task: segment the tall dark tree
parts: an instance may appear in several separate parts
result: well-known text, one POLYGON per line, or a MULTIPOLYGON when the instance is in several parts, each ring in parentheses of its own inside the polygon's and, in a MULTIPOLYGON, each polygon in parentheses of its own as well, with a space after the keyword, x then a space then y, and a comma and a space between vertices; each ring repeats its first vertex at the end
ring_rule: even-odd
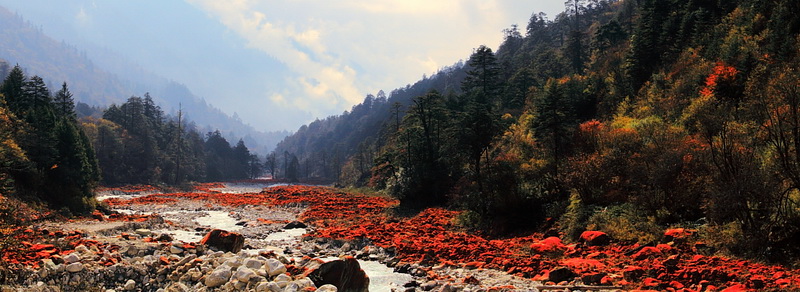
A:
POLYGON ((65 81, 60 90, 55 93, 54 99, 54 103, 58 114, 64 117, 72 118, 76 118, 75 105, 72 93, 69 90, 65 81))

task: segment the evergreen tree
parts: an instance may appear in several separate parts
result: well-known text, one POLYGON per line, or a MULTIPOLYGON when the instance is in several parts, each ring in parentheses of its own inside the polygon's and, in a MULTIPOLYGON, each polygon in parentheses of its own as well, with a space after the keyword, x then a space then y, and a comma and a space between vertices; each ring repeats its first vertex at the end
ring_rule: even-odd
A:
POLYGON ((27 78, 19 65, 15 65, 9 73, 0 87, 0 91, 5 97, 6 104, 11 112, 18 114, 20 113, 21 104, 23 101, 23 89, 27 81, 27 78))
POLYGON ((54 99, 55 106, 58 112, 61 116, 75 119, 76 118, 74 102, 73 95, 69 90, 67 86, 66 82, 63 82, 60 90, 55 94, 54 99))

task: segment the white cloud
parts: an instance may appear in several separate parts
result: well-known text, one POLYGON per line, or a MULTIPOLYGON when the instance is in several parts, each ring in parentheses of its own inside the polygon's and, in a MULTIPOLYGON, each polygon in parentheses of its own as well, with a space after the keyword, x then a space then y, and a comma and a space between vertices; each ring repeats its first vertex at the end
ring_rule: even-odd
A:
POLYGON ((415 81, 425 74, 430 74, 440 68, 468 57, 473 48, 483 44, 496 48, 502 39, 502 30, 515 23, 523 27, 537 4, 524 0, 350 0, 331 1, 327 0, 260 1, 242 0, 222 1, 212 0, 187 0, 248 41, 248 45, 274 57, 284 63, 294 76, 286 76, 285 86, 263 97, 282 107, 306 110, 319 117, 339 113, 362 100, 365 95, 382 89, 388 91, 415 81))

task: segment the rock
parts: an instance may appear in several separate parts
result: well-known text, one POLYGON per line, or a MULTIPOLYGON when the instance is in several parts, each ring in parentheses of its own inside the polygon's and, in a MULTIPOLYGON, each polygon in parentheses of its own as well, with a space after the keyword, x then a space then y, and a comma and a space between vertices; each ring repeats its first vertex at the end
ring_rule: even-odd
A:
POLYGON ((143 236, 143 237, 152 235, 152 231, 148 229, 137 229, 133 232, 138 235, 143 236))
POLYGON ((328 284, 332 284, 342 291, 368 291, 369 287, 369 278, 361 268, 357 260, 349 255, 341 259, 328 262, 321 265, 316 269, 312 271, 308 274, 308 278, 312 280, 314 284, 318 287, 328 284))
POLYGON ((250 258, 249 258, 244 261, 244 266, 248 268, 253 269, 255 270, 260 268, 263 265, 262 262, 256 259, 250 258))
POLYGON ((89 250, 86 246, 82 244, 75 247, 75 251, 82 253, 85 253, 89 251, 89 250))
POLYGON ((66 266, 66 270, 71 273, 79 272, 79 271, 83 270, 84 267, 82 263, 78 262, 74 262, 74 263, 69 264, 66 266))
POLYGON ((283 290, 281 288, 277 283, 273 282, 260 282, 255 289, 256 292, 279 292, 283 290))
POLYGON ((633 281, 637 280, 644 275, 645 271, 644 268, 636 266, 627 266, 622 270, 622 274, 624 279, 633 281))
POLYGON ((172 245, 171 247, 170 245, 170 253, 175 254, 179 254, 183 252, 183 249, 180 248, 176 246, 172 245))
POLYGON ((287 269, 283 263, 276 259, 267 259, 265 268, 268 275, 271 277, 281 274, 286 273, 287 269))
POLYGON ((697 233, 697 230, 688 229, 682 228, 672 228, 674 229, 669 229, 665 231, 664 236, 662 242, 670 242, 689 237, 697 233))
POLYGON ((257 277, 256 273, 251 269, 244 266, 240 266, 234 274, 235 278, 242 282, 248 282, 251 278, 256 277, 257 277))
POLYGON ((560 238, 556 237, 549 237, 531 245, 531 250, 541 254, 544 253, 555 253, 560 252, 566 249, 566 246, 562 242, 560 238))
POLYGON ((604 246, 610 243, 611 239, 605 232, 599 231, 585 231, 581 234, 580 238, 586 245, 591 246, 604 246))
POLYGON ((221 251, 237 253, 241 250, 244 245, 244 238, 240 233, 230 232, 218 229, 215 229, 206 234, 206 236, 199 242, 201 243, 217 249, 221 251))
POLYGON ((315 288, 317 287, 310 278, 302 278, 300 279, 296 280, 292 283, 296 283, 300 289, 309 288, 315 288))
POLYGON ((455 290, 451 284, 447 283, 446 283, 440 287, 437 291, 440 292, 455 292, 455 290))
POLYGON ((52 259, 42 259, 42 265, 41 265, 45 270, 50 271, 54 271, 57 269, 57 265, 54 263, 52 259))
POLYGON ((132 291, 136 289, 136 283, 134 280, 130 279, 124 284, 123 289, 127 291, 132 291))
POLYGON ((170 242, 174 240, 172 236, 166 233, 161 233, 156 239, 157 241, 162 242, 170 242))
POLYGON ((301 228, 305 228, 308 226, 304 223, 299 221, 293 221, 284 226, 284 229, 292 229, 301 228))
POLYGON ((65 263, 69 264, 79 262, 81 261, 81 257, 76 253, 75 252, 68 254, 64 259, 65 263))
POLYGON ((633 259, 637 261, 652 257, 657 257, 662 255, 662 251, 659 249, 655 247, 649 246, 645 246, 647 247, 644 247, 632 256, 633 259))
POLYGON ((318 288, 316 291, 321 292, 337 292, 338 290, 339 289, 335 286, 330 284, 326 284, 318 288))
POLYGON ((427 282, 422 284, 420 287, 423 291, 428 291, 432 290, 439 285, 438 284, 436 281, 429 281, 427 282))
POLYGON ((220 286, 226 283, 230 280, 232 274, 231 270, 227 267, 224 266, 215 270, 210 274, 206 276, 205 281, 205 285, 209 287, 215 287, 220 286))
POLYGON ((604 273, 589 273, 581 276, 581 279, 584 284, 589 285, 597 285, 601 284, 601 280, 608 274, 604 273))
POLYGON ((293 279, 289 276, 285 274, 279 274, 274 278, 273 282, 277 284, 279 287, 280 288, 286 287, 292 280, 293 279))
POLYGON ((548 280, 557 283, 564 281, 570 281, 574 279, 577 275, 570 269, 566 267, 557 267, 550 271, 548 280))
POLYGON ((186 292, 195 291, 186 285, 186 284, 178 282, 174 282, 167 287, 166 291, 171 292, 186 292))

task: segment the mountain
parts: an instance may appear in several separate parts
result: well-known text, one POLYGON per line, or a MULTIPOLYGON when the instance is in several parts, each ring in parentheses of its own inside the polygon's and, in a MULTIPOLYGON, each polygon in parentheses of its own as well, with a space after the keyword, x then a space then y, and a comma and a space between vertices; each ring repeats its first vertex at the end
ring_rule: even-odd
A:
MULTIPOLYGON (((51 82, 67 82, 76 97, 76 101, 102 107, 115 103, 121 105, 129 96, 141 96, 148 92, 166 112, 175 114, 180 106, 188 118, 196 123, 201 130, 208 132, 219 129, 228 140, 235 141, 243 139, 254 152, 264 154, 270 151, 278 141, 289 134, 285 131, 275 132, 262 132, 223 112, 196 95, 184 85, 156 75, 137 65, 130 62, 110 51, 106 51, 101 57, 106 60, 115 58, 116 62, 102 62, 110 68, 99 66, 85 53, 65 42, 59 42, 46 35, 32 24, 27 22, 21 17, 0 6, 0 54, 0 58, 7 60, 12 65, 17 63, 23 66, 29 75, 38 75, 51 82), (136 76, 135 80, 127 79, 118 76, 136 76)), ((57 88, 57 84, 47 84, 51 88, 57 88)))

